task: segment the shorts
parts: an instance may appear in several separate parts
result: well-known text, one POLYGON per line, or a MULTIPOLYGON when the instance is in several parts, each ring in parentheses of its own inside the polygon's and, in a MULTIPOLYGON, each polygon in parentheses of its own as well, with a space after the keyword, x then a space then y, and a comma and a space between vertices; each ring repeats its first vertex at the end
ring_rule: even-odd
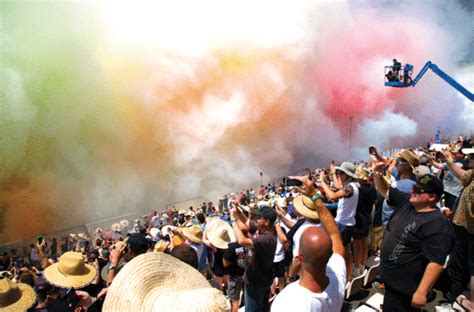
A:
POLYGON ((341 224, 338 223, 339 230, 341 231, 341 235, 344 247, 350 244, 352 239, 352 235, 354 228, 354 226, 348 226, 341 224))
POLYGON ((356 226, 354 228, 352 235, 352 237, 356 240, 362 239, 368 237, 370 228, 370 227, 369 223, 368 225, 364 225, 360 227, 356 226))
POLYGON ((274 263, 273 264, 272 270, 273 272, 273 278, 280 278, 285 276, 285 260, 282 260, 282 261, 274 263))
POLYGON ((371 252, 375 252, 377 251, 381 248, 382 240, 383 240, 384 228, 383 226, 379 226, 377 227, 373 227, 372 230, 372 236, 369 245, 369 250, 373 251, 371 252))
POLYGON ((227 294, 230 300, 233 301, 239 301, 240 299, 240 294, 243 288, 244 282, 243 278, 242 276, 234 275, 230 275, 227 287, 227 294))

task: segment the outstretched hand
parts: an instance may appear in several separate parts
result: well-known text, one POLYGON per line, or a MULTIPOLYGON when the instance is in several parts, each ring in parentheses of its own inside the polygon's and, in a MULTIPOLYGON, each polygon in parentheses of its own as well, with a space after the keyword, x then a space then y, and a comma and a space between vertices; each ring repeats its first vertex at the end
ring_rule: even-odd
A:
POLYGON ((305 176, 290 176, 289 178, 298 180, 302 182, 304 186, 304 188, 300 187, 297 187, 297 191, 301 194, 311 197, 315 195, 316 194, 316 190, 312 181, 305 176))

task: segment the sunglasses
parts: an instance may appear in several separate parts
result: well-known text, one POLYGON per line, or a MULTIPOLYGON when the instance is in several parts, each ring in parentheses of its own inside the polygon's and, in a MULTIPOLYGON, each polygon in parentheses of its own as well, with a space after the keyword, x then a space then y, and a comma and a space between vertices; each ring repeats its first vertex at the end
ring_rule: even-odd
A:
POLYGON ((399 165, 405 165, 409 163, 405 160, 403 159, 397 159, 396 163, 399 165))

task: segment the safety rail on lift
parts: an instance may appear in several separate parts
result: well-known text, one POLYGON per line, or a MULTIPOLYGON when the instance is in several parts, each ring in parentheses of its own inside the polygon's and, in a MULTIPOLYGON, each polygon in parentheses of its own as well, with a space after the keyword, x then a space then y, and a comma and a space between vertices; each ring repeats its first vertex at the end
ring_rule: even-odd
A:
POLYGON ((474 101, 474 94, 469 91, 443 71, 436 65, 428 61, 414 79, 412 79, 413 69, 413 65, 407 64, 404 66, 394 67, 396 66, 385 66, 385 86, 402 88, 407 87, 415 87, 416 85, 427 71, 429 69, 430 69, 441 78, 450 85, 469 99, 471 102, 474 101))

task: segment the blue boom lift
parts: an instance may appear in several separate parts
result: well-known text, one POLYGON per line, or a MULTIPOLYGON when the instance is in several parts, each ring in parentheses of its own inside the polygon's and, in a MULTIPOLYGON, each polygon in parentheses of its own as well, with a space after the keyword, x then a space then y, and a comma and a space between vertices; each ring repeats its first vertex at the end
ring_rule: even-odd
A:
POLYGON ((471 102, 474 101, 474 94, 470 92, 460 84, 443 71, 436 65, 428 61, 422 69, 414 79, 412 79, 413 65, 407 64, 404 66, 385 66, 385 86, 402 88, 407 87, 415 87, 416 85, 426 72, 429 68, 436 74, 458 91, 468 98, 471 102))

